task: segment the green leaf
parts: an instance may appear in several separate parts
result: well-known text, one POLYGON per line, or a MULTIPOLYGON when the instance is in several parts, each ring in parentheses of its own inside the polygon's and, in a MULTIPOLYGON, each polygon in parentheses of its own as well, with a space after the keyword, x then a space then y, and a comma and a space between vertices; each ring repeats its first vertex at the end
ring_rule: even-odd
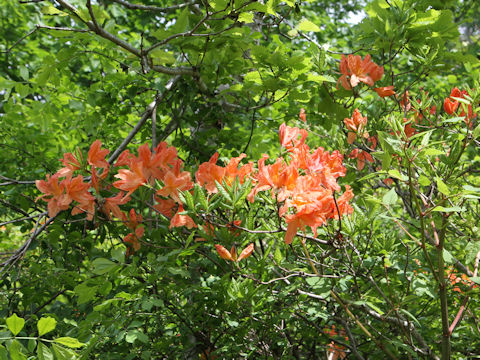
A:
POLYGON ((393 170, 389 170, 388 173, 390 176, 391 177, 404 181, 406 181, 408 180, 407 176, 406 176, 402 174, 396 169, 391 169, 393 170))
POLYGON ((48 317, 42 317, 37 323, 37 327, 39 336, 42 336, 47 333, 55 329, 56 325, 56 321, 54 318, 48 317))
POLYGON ((15 337, 23 328, 25 323, 24 319, 19 317, 14 313, 13 315, 6 319, 6 323, 8 328, 13 334, 15 337))
POLYGON ((437 187, 439 191, 443 194, 447 196, 450 195, 450 191, 448 187, 441 179, 437 177, 436 180, 437 187))
POLYGON ((11 360, 25 360, 28 358, 23 354, 22 349, 22 345, 17 340, 13 340, 9 347, 9 351, 11 360))
POLYGON ((247 24, 253 22, 254 14, 252 13, 244 13, 246 12, 239 14, 238 20, 239 22, 243 22, 247 24))
POLYGON ((382 200, 384 204, 389 205, 396 203, 398 196, 396 193, 395 188, 392 187, 388 192, 384 195, 382 200))
POLYGON ((6 348, 2 345, 0 343, 0 360, 8 360, 8 352, 6 348))
POLYGON ((54 343, 53 342, 52 347, 53 351, 55 355, 56 360, 68 360, 77 359, 77 357, 76 353, 69 349, 67 349, 54 343))
POLYGON ((320 27, 315 24, 309 20, 305 19, 303 19, 298 26, 298 28, 300 31, 311 32, 319 32, 321 31, 320 27))
POLYGON ((447 212, 445 213, 452 212, 462 212, 466 210, 465 208, 462 208, 458 206, 449 207, 437 206, 430 211, 439 212, 447 212))
POLYGON ((78 341, 77 339, 69 337, 62 337, 52 340, 56 343, 66 346, 70 348, 78 348, 84 346, 85 344, 78 341))
POLYGON ((98 258, 94 260, 93 259, 92 263, 94 267, 93 272, 94 274, 101 275, 107 273, 116 267, 118 264, 107 259, 103 258, 98 258))
POLYGON ((45 345, 43 343, 39 342, 37 348, 37 356, 38 360, 53 360, 54 358, 52 353, 49 348, 45 345))
POLYGON ((470 280, 475 283, 479 285, 480 285, 480 277, 469 277, 470 280))
POLYGON ((419 184, 423 186, 429 186, 431 183, 429 179, 423 175, 420 175, 418 181, 419 184))
POLYGON ((455 259, 454 258, 450 253, 450 252, 445 249, 443 249, 443 253, 442 253, 444 261, 449 264, 451 264, 455 263, 455 259))
POLYGON ((153 64, 156 65, 170 65, 175 63, 176 59, 172 52, 168 52, 166 51, 161 48, 156 48, 149 53, 152 58, 153 64))

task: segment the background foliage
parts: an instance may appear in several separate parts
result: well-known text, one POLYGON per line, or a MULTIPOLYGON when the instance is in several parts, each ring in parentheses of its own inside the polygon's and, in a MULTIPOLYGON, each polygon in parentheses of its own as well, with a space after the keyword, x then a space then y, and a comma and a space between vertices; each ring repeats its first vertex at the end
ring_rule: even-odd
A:
MULTIPOLYGON (((2 0, 0 8, 0 123, 2 159, 0 163, 0 250, 2 257, 0 292, 0 358, 72 358, 75 350, 79 357, 108 359, 191 358, 320 358, 330 356, 354 358, 476 358, 480 344, 477 274, 480 246, 477 223, 480 191, 477 117, 470 128, 461 117, 450 116, 442 108, 453 87, 469 90, 474 111, 478 104, 480 4, 476 1, 277 1, 224 0, 175 2, 171 1, 24 1, 2 0), (265 152, 274 158, 280 154, 277 129, 282 122, 309 129, 309 145, 344 154, 348 174, 339 182, 354 189, 354 215, 325 225, 316 237, 324 242, 305 242, 320 274, 314 274, 298 239, 290 246, 283 244, 283 232, 231 234, 225 226, 230 223, 224 195, 207 214, 219 217, 215 239, 196 243, 193 233, 168 229, 168 223, 149 221, 141 250, 127 258, 122 240, 127 231, 116 222, 98 218, 93 223, 64 211, 50 221, 34 181, 56 172, 63 152, 86 151, 97 138, 112 150, 165 141, 174 146, 192 173, 218 150, 222 161, 246 152, 248 160, 257 161, 265 152), (382 99, 364 84, 349 91, 337 86, 341 54, 369 55, 386 70, 376 87, 394 85, 397 96, 382 99), (377 149, 361 139, 349 145, 343 119, 351 117, 356 107, 368 118, 368 132, 378 138, 377 149), (219 258, 212 243, 241 248, 255 242, 255 253, 238 266, 219 258), (372 154, 375 162, 358 171, 356 160, 347 157, 355 147, 372 154), (417 135, 406 138, 403 117, 415 125, 417 135), (41 319, 52 319, 56 322, 48 332, 39 331, 41 319), (459 320, 445 343, 445 320, 451 325, 460 313, 459 320), (366 16, 359 24, 351 24, 352 13, 366 16), (308 124, 297 120, 300 109, 305 108, 308 124), (408 90, 411 110, 400 102, 408 90)), ((276 204, 266 195, 254 207, 240 201, 237 214, 248 229, 278 229, 276 204)), ((152 219, 144 193, 133 197, 145 219, 152 219)))

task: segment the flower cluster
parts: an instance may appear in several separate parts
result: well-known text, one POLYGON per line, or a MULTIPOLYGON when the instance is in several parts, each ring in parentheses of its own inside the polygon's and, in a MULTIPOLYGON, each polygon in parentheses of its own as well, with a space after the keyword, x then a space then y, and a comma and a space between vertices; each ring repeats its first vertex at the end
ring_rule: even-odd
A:
POLYGON ((457 111, 460 106, 461 111, 459 115, 460 117, 464 117, 464 120, 467 125, 472 126, 471 120, 475 118, 478 115, 475 113, 473 113, 472 105, 470 103, 467 107, 468 114, 465 113, 465 107, 460 105, 460 100, 462 99, 466 100, 469 95, 467 91, 463 90, 460 90, 456 87, 452 89, 449 97, 446 98, 444 102, 444 109, 447 114, 452 115, 457 112, 457 111))
POLYGON ((258 171, 252 175, 255 185, 247 198, 251 203, 260 191, 270 190, 273 197, 279 202, 284 202, 279 211, 280 216, 284 217, 288 226, 284 241, 289 244, 293 241, 298 229, 304 231, 307 226, 311 228, 316 237, 317 228, 323 225, 329 219, 334 219, 345 214, 353 213, 353 209, 348 203, 353 197, 353 193, 348 185, 345 192, 338 199, 334 199, 334 192, 339 191, 340 187, 337 182, 338 177, 345 175, 346 169, 342 164, 343 156, 337 151, 330 153, 319 147, 312 152, 305 142, 308 132, 302 129, 287 126, 282 124, 279 131, 281 145, 287 150, 288 159, 278 158, 272 165, 265 165, 266 161, 269 157, 265 154, 258 162, 258 171))
MULTIPOLYGON (((373 86, 375 82, 381 79, 384 72, 384 68, 379 66, 371 61, 371 56, 367 54, 363 60, 362 60, 361 56, 349 54, 346 58, 343 54, 340 64, 340 71, 343 75, 338 80, 346 90, 350 90, 361 82, 365 83, 369 86, 373 86)), ((389 91, 393 91, 393 88, 380 88, 379 92, 385 96, 389 91)))
MULTIPOLYGON (((119 207, 130 202, 132 194, 142 187, 155 188, 154 201, 150 206, 169 221, 169 228, 177 227, 196 228, 201 225, 209 237, 215 234, 213 225, 196 221, 184 210, 181 193, 193 191, 194 183, 190 172, 183 170, 183 162, 178 158, 176 149, 162 142, 152 151, 147 144, 139 146, 138 156, 125 149, 112 167, 105 157, 110 151, 102 148, 101 141, 97 140, 91 146, 85 163, 80 153, 76 156, 68 152, 61 161, 64 166, 55 174, 35 183, 43 195, 39 197, 48 203, 49 216, 53 217, 75 202, 72 214, 87 213, 87 220, 92 220, 96 213, 100 212, 109 220, 117 217, 131 232, 122 239, 128 247, 127 254, 140 250, 140 241, 145 231, 142 215, 133 209, 126 213, 119 207), (79 171, 91 175, 87 183, 82 175, 72 177, 79 171), (107 175, 117 179, 111 186, 107 182, 107 175), (117 193, 111 194, 117 188, 117 193)), ((304 230, 308 226, 316 233, 318 227, 323 225, 328 219, 335 219, 354 210, 348 203, 354 196, 348 185, 345 192, 336 199, 334 193, 341 189, 337 182, 338 177, 345 175, 346 169, 342 164, 343 156, 337 151, 330 153, 320 147, 313 151, 304 143, 309 133, 305 130, 281 124, 279 131, 281 146, 286 149, 285 156, 278 158, 272 165, 265 165, 269 155, 264 155, 258 162, 258 170, 254 169, 254 162, 240 165, 246 154, 231 158, 225 166, 217 165, 219 154, 215 153, 208 162, 200 164, 195 174, 195 182, 210 194, 218 193, 218 186, 230 186, 237 180, 241 185, 250 180, 254 185, 246 199, 252 202, 259 192, 269 190, 279 203, 279 215, 284 218, 288 226, 285 238, 285 243, 291 243, 298 229, 304 230)), ((223 259, 237 262, 251 255, 255 245, 249 244, 237 258, 235 246, 229 253, 222 245, 216 244, 216 250, 223 259)), ((240 220, 235 220, 230 227, 233 236, 238 236, 240 220)))

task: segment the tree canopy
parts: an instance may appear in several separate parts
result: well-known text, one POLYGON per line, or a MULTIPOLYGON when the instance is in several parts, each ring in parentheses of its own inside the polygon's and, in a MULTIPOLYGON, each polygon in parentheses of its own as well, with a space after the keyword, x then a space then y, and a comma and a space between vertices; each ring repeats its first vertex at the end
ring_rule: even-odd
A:
POLYGON ((136 1, 116 0, 2 0, 0 10, 0 124, 2 159, 0 163, 0 359, 146 359, 167 358, 210 359, 399 358, 468 359, 480 356, 479 262, 480 244, 478 226, 480 190, 479 166, 480 34, 478 1, 375 0, 371 1, 245 0, 136 1))

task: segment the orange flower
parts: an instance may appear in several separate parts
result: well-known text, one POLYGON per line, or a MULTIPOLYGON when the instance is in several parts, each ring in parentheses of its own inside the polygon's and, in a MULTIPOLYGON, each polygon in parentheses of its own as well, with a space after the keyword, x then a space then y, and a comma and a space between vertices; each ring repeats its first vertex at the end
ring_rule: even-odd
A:
POLYGON ((174 200, 179 203, 180 202, 179 195, 179 191, 184 191, 189 190, 193 188, 193 183, 191 180, 191 174, 186 171, 180 172, 180 164, 178 161, 173 171, 167 170, 166 174, 163 179, 164 186, 159 190, 158 189, 157 194, 166 197, 170 196, 174 200))
POLYGON ((245 177, 253 172, 253 163, 251 162, 242 166, 239 170, 238 166, 241 160, 247 156, 243 152, 239 157, 235 157, 231 158, 225 169, 224 177, 227 183, 231 185, 237 176, 242 185, 245 181, 245 177))
POLYGON ((190 216, 181 214, 184 210, 182 205, 179 205, 177 212, 172 218, 170 222, 169 229, 173 227, 178 227, 185 226, 189 229, 198 227, 190 216))
POLYGON ((163 199, 156 197, 155 198, 157 204, 154 205, 154 208, 159 212, 168 218, 172 218, 172 211, 176 204, 175 200, 169 199, 163 199))
POLYGON ((76 201, 80 203, 85 203, 94 199, 92 195, 87 191, 90 186, 88 183, 84 183, 82 175, 78 175, 78 176, 70 180, 64 179, 66 192, 71 199, 76 201))
POLYGON ((468 114, 465 113, 465 106, 460 106, 460 102, 456 99, 465 99, 469 95, 467 91, 463 90, 459 90, 456 86, 451 92, 449 98, 446 98, 444 102, 444 109, 447 113, 447 114, 451 115, 456 112, 459 106, 461 107, 461 111, 460 116, 464 118, 465 123, 471 127, 472 126, 471 119, 476 117, 478 115, 475 113, 473 113, 472 105, 470 103, 468 106, 468 114))
POLYGON ((361 82, 365 83, 369 86, 373 86, 375 82, 381 79, 383 75, 384 69, 371 61, 370 55, 366 55, 362 61, 361 56, 349 54, 346 58, 343 54, 340 64, 340 71, 343 75, 338 80, 346 90, 350 90, 361 82))
POLYGON ((305 140, 309 133, 304 129, 300 129, 296 127, 289 127, 284 123, 280 126, 279 131, 280 142, 288 151, 295 147, 298 147, 304 144, 305 140), (297 138, 300 136, 300 139, 297 138))
POLYGON ((367 161, 370 162, 374 162, 373 158, 372 157, 369 153, 359 149, 355 149, 349 154, 348 158, 356 158, 357 160, 357 168, 360 172, 363 169, 367 161))
POLYGON ((64 193, 65 187, 65 180, 59 183, 59 175, 57 174, 51 176, 47 174, 46 176, 46 180, 36 180, 36 185, 39 190, 46 195, 39 196, 36 200, 41 199, 48 203, 48 214, 50 218, 58 214, 60 211, 68 209, 69 206, 72 200, 68 195, 64 193))
MULTIPOLYGON (((222 258, 226 260, 234 261, 231 252, 229 252, 226 248, 221 245, 217 244, 215 244, 215 249, 216 247, 217 252, 220 256, 222 258)), ((233 251, 233 246, 232 249, 233 251)))
POLYGON ((88 157, 87 160, 89 164, 98 168, 107 168, 109 167, 109 163, 105 160, 105 156, 110 152, 108 149, 105 149, 101 150, 101 146, 102 144, 100 140, 96 140, 91 146, 88 153, 88 157))
POLYGON ((239 256, 237 261, 241 261, 241 260, 246 258, 250 256, 252 253, 254 249, 254 245, 255 244, 251 243, 241 252, 240 256, 239 256))
POLYGON ((306 119, 306 114, 304 109, 302 108, 301 107, 299 115, 299 119, 305 123, 307 122, 306 119))
POLYGON ((80 161, 71 153, 65 153, 63 159, 59 159, 65 167, 61 168, 57 173, 60 177, 64 177, 71 178, 74 172, 75 171, 81 168, 80 161))
POLYGON ((394 95, 395 95, 394 86, 388 86, 384 87, 374 88, 374 89, 380 97, 385 98, 383 97, 388 97, 394 95))
POLYGON ((209 194, 217 193, 218 191, 215 180, 221 184, 225 173, 225 169, 217 165, 216 165, 219 155, 217 151, 210 159, 209 162, 204 163, 200 164, 199 168, 195 175, 196 181, 199 185, 204 186, 209 194))
POLYGON ((147 180, 144 175, 142 167, 142 163, 137 161, 132 161, 131 166, 131 170, 123 169, 119 170, 115 177, 121 179, 114 182, 113 186, 121 190, 127 191, 126 197, 130 195, 140 186, 145 184, 147 180))
POLYGON ((226 260, 232 261, 234 262, 238 262, 250 256, 252 253, 254 249, 254 245, 255 244, 251 243, 243 250, 238 258, 237 257, 237 251, 235 246, 232 246, 230 252, 224 247, 222 245, 216 244, 214 245, 220 257, 226 260))
POLYGON ((104 203, 102 207, 102 211, 106 214, 109 219, 111 219, 111 214, 113 214, 116 218, 121 219, 122 219, 124 215, 118 206, 126 203, 131 199, 127 197, 123 197, 124 193, 123 192, 119 192, 118 194, 112 197, 106 198, 104 203))
POLYGON ((367 117, 362 117, 360 112, 356 108, 351 118, 345 118, 344 121, 347 129, 352 131, 348 132, 347 143, 352 144, 355 140, 357 135, 365 137, 363 138, 368 138, 369 136, 368 132, 364 131, 364 127, 366 126, 367 122, 367 117))

